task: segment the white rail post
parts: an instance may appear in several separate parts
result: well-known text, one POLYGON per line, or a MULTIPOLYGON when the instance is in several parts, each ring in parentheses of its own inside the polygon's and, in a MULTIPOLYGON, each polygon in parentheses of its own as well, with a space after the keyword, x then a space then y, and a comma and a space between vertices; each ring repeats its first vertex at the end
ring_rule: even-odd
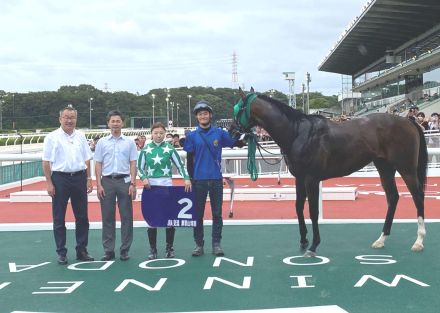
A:
POLYGON ((322 181, 320 181, 319 186, 319 193, 318 204, 319 220, 323 220, 324 219, 323 214, 323 209, 322 192, 322 181))

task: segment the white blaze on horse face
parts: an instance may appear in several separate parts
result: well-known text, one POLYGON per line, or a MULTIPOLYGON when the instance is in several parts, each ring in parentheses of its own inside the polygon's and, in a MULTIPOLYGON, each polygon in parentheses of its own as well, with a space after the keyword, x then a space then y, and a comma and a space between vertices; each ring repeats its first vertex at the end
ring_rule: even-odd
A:
POLYGON ((388 236, 384 235, 384 233, 382 232, 379 238, 373 243, 371 247, 376 249, 383 248, 384 248, 385 244, 385 242, 388 236))
POLYGON ((424 220, 423 218, 419 216, 418 219, 418 225, 417 238, 411 249, 413 251, 418 252, 423 250, 424 248, 423 241, 426 234, 426 232, 424 220))

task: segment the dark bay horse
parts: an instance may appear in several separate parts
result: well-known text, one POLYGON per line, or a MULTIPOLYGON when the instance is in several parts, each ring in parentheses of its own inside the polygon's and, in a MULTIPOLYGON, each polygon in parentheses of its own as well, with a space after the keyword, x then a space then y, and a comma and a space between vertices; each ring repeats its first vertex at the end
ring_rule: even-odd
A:
POLYGON ((308 199, 313 232, 313 239, 310 248, 306 251, 305 256, 315 256, 320 240, 318 221, 319 184, 322 180, 349 175, 373 161, 378 170, 383 188, 386 194, 388 208, 381 236, 372 244, 372 248, 382 248, 390 232, 399 196, 395 180, 396 171, 401 175, 411 194, 417 210, 418 223, 417 238, 412 247, 413 252, 423 250, 423 241, 425 236, 424 213, 424 190, 426 181, 427 159, 427 148, 423 132, 415 122, 401 117, 383 113, 378 113, 340 123, 334 122, 318 115, 307 115, 265 95, 257 95, 252 91, 247 95, 240 89, 241 99, 234 108, 234 119, 243 133, 251 133, 251 128, 257 125, 263 127, 279 146, 284 156, 290 172, 296 179, 296 210, 299 226, 301 248, 305 250, 309 245, 303 211, 306 198, 308 199))

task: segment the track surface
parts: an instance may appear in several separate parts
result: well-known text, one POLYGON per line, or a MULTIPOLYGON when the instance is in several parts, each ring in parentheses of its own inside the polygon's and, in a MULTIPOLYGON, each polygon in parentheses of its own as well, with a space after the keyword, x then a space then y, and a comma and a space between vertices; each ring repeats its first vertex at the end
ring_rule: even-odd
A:
MULTIPOLYGON (((384 219, 386 212, 386 199, 379 178, 344 177, 330 180, 324 182, 323 187, 340 186, 358 186, 359 196, 355 201, 324 201, 324 219, 384 219)), ((0 216, 0 223, 11 223, 26 222, 30 223, 51 222, 51 203, 11 203, 7 201, 11 192, 18 191, 19 187, 11 189, 0 191, 0 216)), ((294 201, 234 201, 234 220, 249 219, 296 219, 294 201)), ((425 219, 440 219, 440 177, 428 178, 425 201, 425 219)), ((416 219, 416 211, 409 193, 400 177, 396 178, 400 197, 395 218, 400 219, 416 219)), ((275 178, 261 178, 254 182, 248 179, 236 179, 236 188, 257 187, 266 188, 293 187, 295 183, 294 178, 283 178, 279 186, 275 178)), ((91 222, 101 222, 101 215, 99 203, 89 202, 89 217, 91 222)), ((45 182, 41 182, 23 186, 23 190, 45 190, 45 182)), ((134 202, 134 220, 143 221, 139 202, 134 202)), ((229 202, 225 201, 223 207, 223 219, 228 220, 229 202)), ((71 209, 68 209, 66 221, 70 222, 74 221, 71 209)), ((210 210, 206 209, 207 219, 210 219, 210 210)), ((308 210, 306 205, 306 218, 308 215, 308 210)))

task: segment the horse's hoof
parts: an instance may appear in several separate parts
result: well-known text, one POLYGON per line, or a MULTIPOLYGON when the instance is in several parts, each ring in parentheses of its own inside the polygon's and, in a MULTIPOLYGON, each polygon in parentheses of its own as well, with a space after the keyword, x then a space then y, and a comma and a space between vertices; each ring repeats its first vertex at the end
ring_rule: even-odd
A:
POLYGON ((308 248, 309 244, 309 241, 308 240, 304 242, 300 242, 300 248, 303 252, 304 251, 308 248))
POLYGON ((312 250, 308 250, 304 253, 303 257, 308 257, 308 258, 312 257, 316 257, 316 252, 310 251, 312 250))
POLYGON ((371 246, 372 248, 377 249, 381 249, 385 247, 384 243, 380 241, 375 241, 371 246))
POLYGON ((424 245, 419 243, 414 243, 414 244, 411 249, 414 252, 419 252, 423 251, 424 247, 424 245))

